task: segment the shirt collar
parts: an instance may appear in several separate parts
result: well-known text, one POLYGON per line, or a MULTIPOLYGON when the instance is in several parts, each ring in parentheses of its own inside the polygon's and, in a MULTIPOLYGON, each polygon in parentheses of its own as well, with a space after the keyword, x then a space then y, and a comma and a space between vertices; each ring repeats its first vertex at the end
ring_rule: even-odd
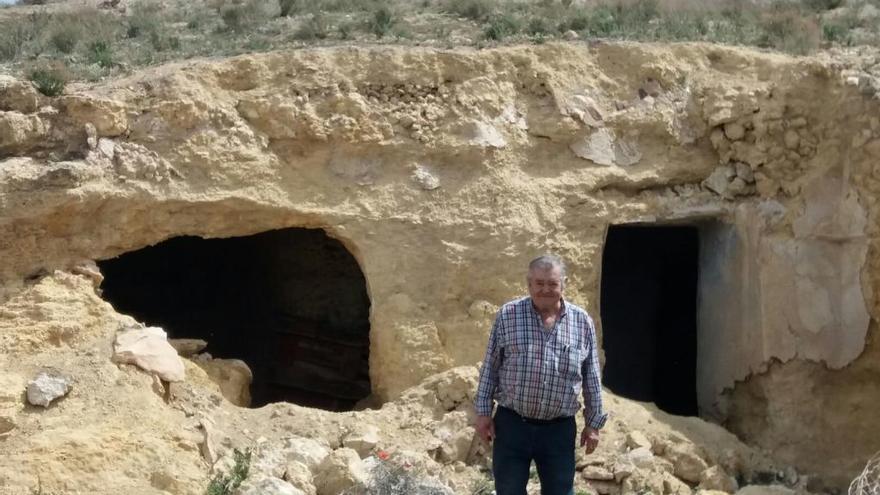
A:
MULTIPOLYGON (((565 318, 569 313, 569 306, 565 300, 563 296, 561 299, 560 319, 565 318)), ((531 299, 531 297, 527 297, 528 305, 532 312, 536 314, 536 315, 540 315, 535 307, 534 303, 531 299)))

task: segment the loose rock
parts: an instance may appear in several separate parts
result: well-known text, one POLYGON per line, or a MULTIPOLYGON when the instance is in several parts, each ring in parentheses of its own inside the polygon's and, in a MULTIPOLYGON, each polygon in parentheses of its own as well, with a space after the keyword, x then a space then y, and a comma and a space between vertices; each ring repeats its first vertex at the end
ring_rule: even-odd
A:
POLYGON ((64 376, 42 372, 35 379, 28 383, 27 390, 27 399, 30 404, 47 407, 55 400, 66 395, 71 390, 71 382, 70 378, 64 376))

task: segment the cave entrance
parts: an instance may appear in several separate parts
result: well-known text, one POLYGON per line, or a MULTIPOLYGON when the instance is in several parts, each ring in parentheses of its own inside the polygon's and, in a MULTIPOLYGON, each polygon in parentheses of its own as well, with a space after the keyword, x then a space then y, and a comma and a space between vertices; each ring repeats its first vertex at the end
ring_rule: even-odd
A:
POLYGON ((209 342, 206 350, 215 358, 236 358, 248 363, 254 376, 250 392, 254 408, 279 400, 333 411, 350 410, 371 392, 368 369, 370 304, 364 277, 355 259, 340 242, 327 236, 323 230, 291 228, 242 237, 219 239, 178 237, 98 263, 105 279, 102 285, 103 295, 119 312, 126 313, 147 324, 162 327, 171 338, 197 338, 209 342))
POLYGON ((697 293, 700 239, 699 228, 691 226, 616 225, 609 227, 602 260, 601 307, 603 345, 606 357, 603 378, 605 385, 619 395, 639 401, 653 402, 664 411, 680 415, 697 415, 697 293))

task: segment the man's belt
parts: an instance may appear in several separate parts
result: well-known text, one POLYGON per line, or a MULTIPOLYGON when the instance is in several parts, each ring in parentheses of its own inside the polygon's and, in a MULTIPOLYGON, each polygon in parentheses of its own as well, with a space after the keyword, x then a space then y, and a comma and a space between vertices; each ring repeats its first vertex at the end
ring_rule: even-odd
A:
POLYGON ((503 406, 499 406, 499 412, 503 411, 519 419, 525 423, 539 425, 547 425, 561 423, 572 419, 572 416, 562 416, 550 419, 541 419, 525 417, 521 415, 512 409, 503 406))

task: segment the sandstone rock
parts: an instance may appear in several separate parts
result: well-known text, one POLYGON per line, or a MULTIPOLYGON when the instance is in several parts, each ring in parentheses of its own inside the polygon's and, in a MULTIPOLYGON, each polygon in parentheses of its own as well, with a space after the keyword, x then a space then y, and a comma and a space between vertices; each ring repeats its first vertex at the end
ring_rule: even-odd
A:
POLYGON ((614 473, 605 468, 601 466, 595 465, 587 466, 582 470, 582 478, 589 480, 594 480, 609 481, 615 479, 614 473))
POLYGON ((794 495, 799 492, 796 491, 781 485, 768 485, 764 486, 760 485, 748 485, 736 491, 736 495, 794 495))
POLYGON ((206 418, 203 418, 199 424, 200 429, 202 433, 202 438, 199 444, 199 449, 203 458, 209 465, 213 465, 218 460, 217 449, 217 434, 213 422, 206 418))
POLYGON ((27 399, 30 404, 47 407, 55 400, 66 395, 70 391, 72 384, 71 379, 65 376, 59 374, 46 372, 41 372, 31 381, 27 384, 27 399))
POLYGON ((267 477, 255 481, 248 479, 233 493, 236 495, 305 495, 305 493, 284 480, 271 477, 267 477))
POLYGON ((644 471, 636 471, 634 474, 624 479, 621 485, 622 493, 626 494, 637 493, 644 493, 659 494, 663 493, 664 487, 663 478, 652 473, 644 471))
POLYGON ((728 185, 727 190, 731 194, 735 196, 742 194, 746 192, 747 186, 746 182, 740 177, 734 177, 728 185))
POLYGON ((16 112, 4 112, 0 111, 0 151, 17 152, 22 152, 36 145, 48 135, 49 127, 38 115, 26 115, 16 112))
POLYGON ((595 491, 601 495, 617 495, 621 493, 621 486, 615 482, 609 481, 591 480, 589 484, 595 491))
POLYGON ((786 148, 792 150, 796 150, 800 143, 800 137, 796 131, 790 129, 785 132, 784 137, 784 141, 786 148))
POLYGON ((573 30, 568 30, 563 33, 563 39, 564 39, 568 41, 572 41, 576 40, 580 37, 579 36, 577 32, 573 30))
POLYGON ((223 397, 233 404, 242 407, 247 407, 251 405, 250 387, 253 380, 253 373, 245 362, 237 359, 211 359, 203 354, 192 360, 220 387, 223 397))
POLYGON ((0 111, 10 111, 22 113, 32 113, 36 111, 40 105, 41 97, 39 93, 32 84, 26 81, 21 81, 9 76, 0 76, 0 111))
POLYGON ((747 183, 753 183, 755 179, 754 174, 751 168, 748 164, 740 162, 736 162, 734 165, 736 173, 736 176, 740 178, 747 183))
POLYGON ((567 102, 565 110, 567 114, 576 118, 585 124, 591 127, 600 127, 604 126, 604 118, 599 106, 593 98, 586 95, 577 94, 570 97, 567 102))
POLYGON ((440 187, 440 181, 426 166, 416 164, 410 177, 425 190, 433 190, 440 187))
POLYGON ((630 432, 627 434, 626 443, 629 448, 634 449, 643 448, 652 449, 652 442, 640 431, 636 430, 630 432))
POLYGON ((609 166, 613 165, 624 166, 634 165, 640 161, 642 156, 635 142, 617 138, 612 130, 605 128, 601 128, 574 142, 569 146, 576 156, 595 162, 596 164, 609 166))
POLYGON ((22 398, 23 393, 26 389, 25 378, 17 373, 0 373, 0 435, 10 432, 16 427, 16 418, 19 413, 24 407, 24 402, 22 398))
POLYGON ((378 444, 380 440, 379 432, 378 428, 372 425, 361 425, 356 429, 345 437, 342 442, 343 446, 355 450, 361 458, 368 456, 378 444))
POLYGON ((735 172, 732 167, 725 165, 715 168, 708 178, 703 181, 703 185, 708 189, 723 197, 730 197, 731 195, 729 188, 731 181, 735 176, 735 172))
POLYGON ((715 490, 732 493, 738 490, 738 485, 735 479, 730 476, 719 466, 713 466, 703 471, 700 475, 700 482, 698 488, 705 490, 715 490))
POLYGON ((674 444, 667 448, 663 455, 673 463, 675 476, 692 483, 697 483, 701 480, 701 475, 708 467, 706 463, 697 451, 697 447, 689 443, 674 444))
POLYGON ((734 122, 726 123, 723 127, 725 136, 732 141, 736 141, 742 139, 745 135, 745 129, 742 124, 734 122))
POLYGON ((487 148, 503 148, 507 146, 507 141, 501 132, 493 125, 489 123, 479 121, 475 121, 465 125, 465 135, 468 139, 469 143, 476 146, 487 148))
POLYGON ((178 355, 185 357, 190 357, 204 350, 208 345, 206 341, 199 339, 168 339, 169 344, 177 351, 178 355))
POLYGON ((638 447, 621 456, 637 467, 645 469, 650 468, 654 463, 654 456, 649 447, 638 447))
POLYGON ((167 341, 166 333, 160 327, 148 327, 127 329, 117 334, 114 349, 113 361, 118 363, 133 364, 150 373, 154 373, 160 378, 169 382, 177 382, 185 380, 185 370, 184 365, 176 351, 167 341))
POLYGON ((97 131, 94 125, 88 122, 84 125, 84 129, 86 136, 86 140, 87 146, 92 150, 96 150, 98 142, 97 131))
POLYGON ((663 483, 663 493, 669 495, 692 495, 692 489, 685 483, 670 473, 664 473, 662 477, 663 483))
POLYGON ((314 473, 317 468, 325 459, 330 453, 330 449, 313 439, 301 437, 292 437, 284 440, 283 453, 288 462, 299 462, 305 465, 314 473))
POLYGON ((306 465, 297 461, 289 462, 285 469, 284 479, 292 485, 303 492, 306 495, 316 495, 316 489, 313 482, 313 477, 312 473, 306 465))
POLYGON ((334 451, 323 460, 315 472, 315 484, 318 495, 336 495, 354 486, 368 483, 368 475, 364 465, 356 451, 346 448, 341 448, 334 451))
POLYGON ((87 260, 74 265, 71 269, 71 273, 84 276, 88 278, 92 281, 94 287, 98 289, 105 278, 102 275, 99 268, 95 262, 91 260, 87 260))
POLYGON ((69 117, 82 124, 91 123, 96 129, 98 136, 117 136, 123 134, 128 128, 128 120, 125 107, 119 102, 106 99, 99 99, 76 95, 60 96, 60 103, 69 117))

